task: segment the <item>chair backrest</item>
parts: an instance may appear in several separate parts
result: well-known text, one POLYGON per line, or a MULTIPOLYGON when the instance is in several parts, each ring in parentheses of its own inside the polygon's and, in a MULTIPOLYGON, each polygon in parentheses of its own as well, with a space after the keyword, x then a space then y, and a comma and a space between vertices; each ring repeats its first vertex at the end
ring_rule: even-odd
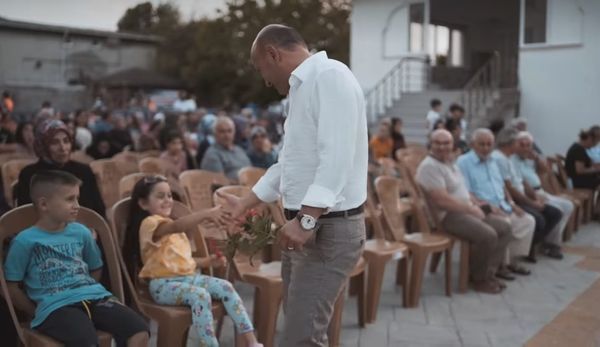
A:
POLYGON ((141 160, 145 158, 152 157, 158 158, 161 154, 161 151, 159 150, 147 150, 149 151, 145 151, 138 154, 138 160, 141 160))
POLYGON ((186 170, 179 175, 179 182, 183 189, 188 203, 191 209, 194 210, 210 208, 214 206, 213 199, 213 192, 216 188, 230 184, 229 179, 222 174, 203 170, 186 170))
POLYGON ((94 162, 94 158, 88 155, 85 151, 79 150, 80 151, 75 151, 71 153, 70 158, 71 160, 85 164, 90 164, 93 160, 94 162))
POLYGON ((130 196, 136 183, 142 178, 146 176, 146 174, 137 172, 139 173, 132 173, 125 176, 120 179, 118 187, 118 193, 120 200, 130 196))
POLYGON ((261 168, 253 167, 245 167, 240 170, 238 174, 239 182, 242 186, 253 187, 264 174, 265 174, 266 170, 261 168))
POLYGON ((130 162, 135 162, 137 166, 137 164, 139 160, 139 154, 135 152, 127 151, 123 151, 116 154, 112 157, 112 159, 121 161, 130 162))
MULTIPOLYGON (((18 322, 15 308, 8 292, 8 289, 3 270, 3 265, 5 256, 3 247, 9 239, 15 236, 21 231, 29 227, 38 220, 38 213, 32 204, 28 204, 16 208, 5 213, 0 219, 0 253, 0 282, 2 290, 14 323, 22 342, 25 343, 22 327, 18 322)), ((77 219, 78 222, 85 225, 97 233, 99 242, 102 247, 108 270, 110 288, 107 288, 122 302, 124 302, 124 293, 120 267, 119 264, 119 256, 113 236, 108 225, 104 219, 94 211, 85 207, 81 207, 77 219)))
POLYGON ((554 157, 549 157, 547 158, 550 165, 550 169, 551 173, 555 175, 556 182, 558 182, 563 191, 568 190, 568 186, 569 178, 568 176, 562 160, 561 160, 558 155, 554 157))
POLYGON ((406 221, 401 209, 406 208, 407 207, 402 205, 404 204, 400 199, 400 180, 396 178, 387 176, 378 176, 375 181, 375 190, 381 205, 384 219, 392 237, 394 238, 394 241, 402 241, 406 232, 406 221))
POLYGON ((140 160, 138 164, 139 172, 150 174, 155 174, 162 175, 166 177, 172 174, 172 172, 170 169, 170 165, 171 164, 160 158, 154 157, 147 157, 140 160))
POLYGON ((367 198, 365 206, 367 212, 370 218, 369 219, 371 223, 373 230, 374 237, 377 239, 386 239, 385 231, 382 224, 380 217, 380 211, 377 206, 377 202, 373 191, 372 184, 368 181, 367 188, 367 198))
POLYGON ((9 206, 13 207, 13 192, 12 188, 14 183, 17 181, 21 170, 25 167, 35 162, 35 159, 30 158, 28 159, 13 159, 3 164, 1 168, 2 178, 3 185, 5 198, 9 206))
POLYGON ((105 206, 110 207, 119 200, 119 183, 124 174, 121 170, 120 166, 120 162, 110 159, 101 159, 93 161, 89 164, 97 179, 97 181, 105 206))

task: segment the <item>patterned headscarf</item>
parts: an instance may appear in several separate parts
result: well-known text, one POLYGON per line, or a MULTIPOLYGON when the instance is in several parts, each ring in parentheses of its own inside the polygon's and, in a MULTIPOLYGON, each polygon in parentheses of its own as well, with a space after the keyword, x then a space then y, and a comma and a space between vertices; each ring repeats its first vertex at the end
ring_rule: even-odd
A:
POLYGON ((61 131, 65 132, 69 138, 72 144, 73 140, 66 125, 62 121, 54 119, 46 119, 38 122, 35 128, 34 145, 34 151, 38 157, 46 159, 50 159, 50 154, 48 150, 51 141, 56 134, 61 131))

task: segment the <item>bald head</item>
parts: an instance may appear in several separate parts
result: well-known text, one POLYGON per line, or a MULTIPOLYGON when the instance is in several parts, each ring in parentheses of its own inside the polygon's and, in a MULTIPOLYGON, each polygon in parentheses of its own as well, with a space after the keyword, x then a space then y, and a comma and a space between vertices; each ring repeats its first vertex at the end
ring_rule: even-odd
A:
POLYGON ((289 78, 292 72, 305 60, 310 56, 307 45, 299 33, 293 28, 278 24, 271 24, 263 28, 257 35, 251 49, 251 57, 252 63, 264 80, 267 87, 273 87, 282 95, 287 95, 289 91, 289 78))
POLYGON ((257 35, 253 45, 253 50, 257 49, 261 49, 268 44, 281 49, 292 50, 298 46, 307 47, 306 43, 298 32, 298 31, 291 27, 279 24, 271 24, 264 27, 257 35))
POLYGON ((454 143, 453 137, 451 133, 444 129, 439 129, 432 132, 430 137, 431 147, 431 155, 441 161, 446 162, 451 160, 454 143))
POLYGON ((213 126, 215 138, 215 141, 222 146, 226 148, 230 149, 234 146, 235 127, 234 123, 230 117, 224 116, 218 116, 213 126))
POLYGON ((453 139, 452 134, 448 131, 444 129, 438 129, 434 131, 433 131, 430 136, 431 141, 440 140, 451 140, 453 139))

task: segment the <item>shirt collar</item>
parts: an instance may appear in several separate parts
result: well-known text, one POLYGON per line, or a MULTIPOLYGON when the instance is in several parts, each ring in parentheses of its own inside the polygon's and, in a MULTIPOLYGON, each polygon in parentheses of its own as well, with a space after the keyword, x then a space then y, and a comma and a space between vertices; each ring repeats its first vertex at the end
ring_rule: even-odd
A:
POLYGON ((486 160, 481 159, 473 149, 466 154, 467 155, 471 158, 471 161, 475 164, 484 164, 488 162, 491 158, 491 153, 486 160))
POLYGON ((292 72, 289 81, 290 86, 294 86, 301 83, 309 78, 312 71, 314 65, 320 62, 329 59, 325 51, 321 51, 312 55, 306 59, 297 67, 292 72))

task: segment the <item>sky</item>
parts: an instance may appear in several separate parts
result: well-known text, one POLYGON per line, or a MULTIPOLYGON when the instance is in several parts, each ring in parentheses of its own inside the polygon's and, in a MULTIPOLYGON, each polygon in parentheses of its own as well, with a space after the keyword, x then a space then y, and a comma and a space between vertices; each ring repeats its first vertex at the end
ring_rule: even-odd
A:
POLYGON ((223 10, 226 0, 172 0, 168 1, 162 0, 0 0, 0 16, 9 19, 39 23, 115 31, 117 27, 117 22, 127 9, 143 2, 151 1, 154 5, 165 2, 170 2, 178 7, 184 20, 194 18, 215 16, 218 8, 223 10))

